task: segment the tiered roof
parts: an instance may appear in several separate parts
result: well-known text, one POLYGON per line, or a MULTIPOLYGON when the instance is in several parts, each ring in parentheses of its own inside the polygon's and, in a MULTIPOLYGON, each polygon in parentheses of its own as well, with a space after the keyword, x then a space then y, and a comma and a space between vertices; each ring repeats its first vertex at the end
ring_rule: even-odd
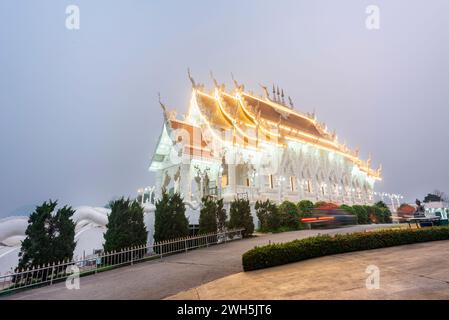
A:
MULTIPOLYGON (((203 86, 198 86, 192 80, 194 99, 203 120, 213 128, 220 131, 233 130, 234 143, 240 144, 244 147, 257 145, 261 143, 276 144, 280 146, 287 146, 288 141, 295 141, 312 145, 318 148, 334 152, 343 156, 358 166, 361 171, 376 179, 381 179, 381 169, 374 170, 370 168, 371 159, 364 161, 359 158, 358 151, 351 150, 344 145, 338 142, 336 134, 328 132, 324 125, 317 122, 314 115, 301 113, 286 105, 279 99, 275 100, 267 96, 263 97, 256 96, 251 93, 244 91, 243 86, 236 85, 236 89, 230 92, 226 92, 223 86, 217 86, 210 92, 206 92, 203 86)), ((171 128, 183 128, 190 132, 204 129, 199 125, 193 124, 190 118, 193 106, 191 104, 189 114, 184 122, 168 116, 167 122, 171 128)), ((202 133, 200 133, 201 139, 196 142, 192 140, 189 151, 191 155, 201 150, 209 157, 213 157, 208 148, 202 133)))

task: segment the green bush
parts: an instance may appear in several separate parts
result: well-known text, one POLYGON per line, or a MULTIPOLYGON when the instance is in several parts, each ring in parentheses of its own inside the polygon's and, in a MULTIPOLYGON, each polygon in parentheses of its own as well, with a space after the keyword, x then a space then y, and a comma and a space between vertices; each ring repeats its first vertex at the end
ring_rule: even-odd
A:
POLYGON ((291 230, 296 230, 300 229, 300 219, 297 206, 293 203, 289 201, 284 201, 279 205, 279 209, 280 225, 283 227, 288 228, 291 230))
POLYGON ((379 202, 372 206, 363 205, 365 206, 357 205, 351 206, 345 205, 341 205, 340 208, 351 214, 357 215, 357 220, 358 224, 379 223, 392 223, 391 213, 388 207, 382 202, 379 202))
POLYGON ((107 232, 103 235, 105 241, 103 246, 104 252, 118 251, 126 248, 144 245, 147 243, 147 232, 144 220, 144 208, 136 201, 130 200, 130 199, 121 198, 110 202, 111 211, 108 217, 107 232))
POLYGON ((161 199, 156 204, 154 230, 154 241, 157 242, 188 236, 189 234, 189 223, 188 219, 185 215, 185 205, 181 196, 177 193, 169 194, 164 191, 161 199))
POLYGON ((392 216, 391 212, 388 207, 384 202, 380 201, 375 204, 375 207, 379 208, 381 213, 382 217, 384 223, 392 223, 392 216))
POLYGON ((357 205, 352 206, 353 209, 355 214, 357 217, 358 224, 368 224, 369 222, 369 215, 365 207, 366 206, 357 205))
POLYGON ((388 230, 368 232, 362 232, 335 236, 325 235, 296 240, 281 244, 274 244, 261 247, 257 247, 243 254, 242 258, 243 270, 248 271, 266 268, 304 260, 317 257, 354 251, 375 249, 416 243, 430 241, 449 240, 449 227, 431 227, 433 228, 388 230))
POLYGON ((279 215, 278 208, 275 203, 269 200, 264 201, 257 201, 255 205, 256 214, 259 220, 260 224, 260 232, 276 232, 280 228, 281 224, 279 215))
POLYGON ((231 229, 244 228, 243 237, 251 236, 254 231, 254 225, 250 207, 249 200, 245 199, 236 199, 231 202, 230 209, 230 215, 229 228, 231 229))
POLYGON ((310 217, 315 206, 312 201, 306 200, 300 200, 302 201, 298 202, 297 207, 301 218, 306 217, 310 217))
POLYGON ((218 213, 217 202, 211 197, 207 196, 202 198, 202 207, 200 211, 199 222, 199 233, 202 234, 208 233, 217 232, 217 217, 218 213))
POLYGON ((340 210, 341 209, 347 212, 348 213, 355 215, 356 215, 354 208, 348 205, 347 205, 344 204, 340 206, 340 210))

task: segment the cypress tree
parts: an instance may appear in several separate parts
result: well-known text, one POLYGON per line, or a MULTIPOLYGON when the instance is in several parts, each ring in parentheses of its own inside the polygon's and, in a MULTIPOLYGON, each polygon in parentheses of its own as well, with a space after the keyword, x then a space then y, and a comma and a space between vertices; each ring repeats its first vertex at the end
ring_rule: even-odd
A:
POLYGON ((219 199, 216 203, 217 217, 217 228, 218 232, 224 232, 226 228, 226 224, 227 216, 226 210, 224 208, 223 199, 219 199))
POLYGON ((271 201, 267 199, 266 201, 257 201, 255 205, 256 213, 260 223, 260 231, 264 232, 275 231, 279 228, 281 223, 278 211, 276 204, 271 201))
POLYGON ((313 202, 312 202, 308 200, 302 200, 298 202, 297 206, 301 217, 310 217, 315 206, 314 206, 313 202))
POLYGON ((301 225, 300 223, 300 219, 297 206, 293 203, 289 201, 286 200, 280 204, 279 209, 280 222, 281 226, 290 230, 295 230, 299 229, 301 225))
POLYGON ((19 258, 18 269, 23 269, 60 261, 73 258, 73 254, 76 244, 74 240, 75 232, 75 223, 71 220, 74 210, 70 207, 65 206, 59 209, 53 216, 53 213, 57 205, 57 201, 50 201, 44 202, 41 206, 37 206, 35 210, 30 216, 28 222, 28 226, 25 232, 26 237, 22 242, 19 258))
POLYGON ((75 222, 71 218, 75 211, 71 207, 65 206, 58 210, 56 214, 53 218, 53 229, 54 235, 52 248, 53 252, 54 261, 71 260, 73 259, 73 253, 76 246, 76 242, 74 241, 75 235, 75 222))
POLYGON ((203 234, 206 233, 217 232, 217 217, 218 213, 217 202, 208 196, 202 198, 202 207, 200 211, 199 222, 199 233, 203 234))
POLYGON ((122 249, 136 246, 145 245, 147 240, 147 231, 144 222, 144 214, 143 209, 138 202, 126 199, 122 198, 110 202, 111 212, 108 217, 107 231, 104 235, 105 242, 103 247, 106 252, 117 251, 122 249))
POLYGON ((185 215, 185 206, 180 195, 176 193, 172 195, 164 192, 161 199, 156 204, 154 232, 154 240, 157 242, 176 238, 186 236, 189 234, 189 223, 187 218, 185 215))
POLYGON ((251 211, 250 207, 249 200, 245 199, 235 199, 231 203, 230 211, 230 215, 229 228, 233 229, 238 228, 243 228, 245 229, 242 234, 245 237, 251 236, 254 231, 254 225, 253 220, 251 215, 251 211))

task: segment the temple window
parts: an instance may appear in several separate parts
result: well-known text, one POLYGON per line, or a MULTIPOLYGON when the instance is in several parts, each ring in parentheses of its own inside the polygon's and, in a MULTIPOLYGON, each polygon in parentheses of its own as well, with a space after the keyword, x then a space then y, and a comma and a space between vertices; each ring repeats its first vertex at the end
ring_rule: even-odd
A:
POLYGON ((224 187, 228 186, 228 176, 226 175, 222 175, 221 181, 222 183, 222 187, 224 187))
POLYGON ((312 189, 311 182, 310 180, 307 180, 306 183, 307 192, 312 193, 312 189))
POLYGON ((290 176, 290 183, 291 191, 294 192, 296 188, 295 183, 295 178, 294 176, 290 176))

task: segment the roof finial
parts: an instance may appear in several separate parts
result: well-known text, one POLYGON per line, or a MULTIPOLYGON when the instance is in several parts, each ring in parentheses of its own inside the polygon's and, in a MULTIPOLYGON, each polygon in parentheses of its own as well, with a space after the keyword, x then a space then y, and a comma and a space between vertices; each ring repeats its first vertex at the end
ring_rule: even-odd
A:
POLYGON ((219 87, 218 81, 214 78, 213 73, 214 72, 210 71, 210 75, 213 81, 216 88, 220 88, 219 87))
POLYGON ((280 93, 279 86, 277 86, 276 94, 277 96, 277 102, 280 102, 280 93))
POLYGON ((292 110, 293 108, 294 110, 294 104, 290 96, 288 96, 289 104, 292 110))
POLYGON ((195 82, 195 81, 191 75, 190 68, 187 69, 189 80, 190 78, 191 83, 193 88, 196 88, 197 86, 195 82))
POLYGON ((233 81, 235 88, 239 90, 240 91, 244 91, 244 87, 243 83, 241 86, 235 79, 233 73, 231 73, 231 77, 233 81))
POLYGON ((380 176, 382 172, 383 168, 382 164, 380 164, 377 170, 378 175, 380 176))
POLYGON ((284 94, 283 88, 281 91, 282 104, 285 105, 284 94))
POLYGON ((266 100, 267 99, 271 98, 269 97, 269 93, 267 87, 262 85, 262 84, 259 83, 259 87, 260 85, 263 90, 265 95, 266 100))
POLYGON ((273 97, 273 101, 276 101, 276 93, 275 86, 273 83, 273 90, 272 88, 273 97))
POLYGON ((163 110, 163 113, 165 121, 169 120, 168 119, 168 114, 166 113, 168 113, 167 109, 165 105, 161 100, 161 96, 159 91, 158 93, 158 100, 160 105, 163 110))

